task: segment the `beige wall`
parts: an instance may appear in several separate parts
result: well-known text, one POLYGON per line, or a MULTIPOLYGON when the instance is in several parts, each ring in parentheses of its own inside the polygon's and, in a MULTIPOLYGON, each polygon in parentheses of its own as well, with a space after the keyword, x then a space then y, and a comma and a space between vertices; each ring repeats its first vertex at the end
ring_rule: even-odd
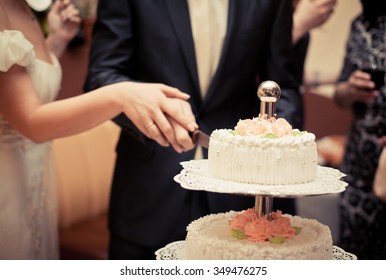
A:
POLYGON ((360 0, 338 0, 334 13, 328 21, 322 26, 313 30, 311 33, 311 40, 305 66, 306 72, 311 73, 318 72, 322 75, 327 74, 336 74, 340 72, 342 64, 345 47, 351 22, 360 12, 361 9, 360 0))
MULTIPOLYGON (((361 9, 360 0, 338 0, 335 11, 329 20, 322 26, 312 31, 310 44, 305 64, 306 82, 312 82, 314 74, 318 73, 319 78, 323 83, 326 79, 330 82, 335 81, 341 69, 344 56, 346 41, 347 41, 352 20, 359 14, 361 9)), ((315 90, 311 92, 305 91, 304 97, 305 103, 305 129, 312 132, 319 138, 335 134, 341 135, 345 135, 349 128, 351 121, 351 113, 347 110, 342 110, 335 105, 330 99, 334 92, 334 85, 324 85, 315 90)))

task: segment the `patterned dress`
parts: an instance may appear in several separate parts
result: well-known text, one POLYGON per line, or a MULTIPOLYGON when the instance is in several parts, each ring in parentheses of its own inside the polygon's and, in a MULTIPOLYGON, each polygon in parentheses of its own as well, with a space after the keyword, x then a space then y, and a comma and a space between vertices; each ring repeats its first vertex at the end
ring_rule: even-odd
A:
MULTIPOLYGON (((371 106, 363 103, 353 104, 353 121, 341 170, 348 176, 344 178, 349 184, 347 190, 341 194, 341 241, 340 246, 344 249, 357 255, 358 259, 386 259, 386 205, 376 198, 372 191, 374 176, 382 148, 377 142, 378 137, 386 135, 386 86, 379 88, 380 95, 371 106)), ((346 81, 352 72, 369 64, 385 70, 386 41, 386 16, 382 16, 372 23, 366 22, 362 14, 353 21, 349 38, 347 44, 346 55, 341 75, 339 81, 346 81)))

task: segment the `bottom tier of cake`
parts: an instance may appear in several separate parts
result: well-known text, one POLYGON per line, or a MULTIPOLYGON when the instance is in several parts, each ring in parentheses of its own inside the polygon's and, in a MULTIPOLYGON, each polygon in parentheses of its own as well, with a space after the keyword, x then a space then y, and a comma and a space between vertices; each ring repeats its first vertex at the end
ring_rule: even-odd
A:
POLYGON ((333 246, 331 232, 328 226, 322 224, 316 220, 303 218, 296 216, 283 215, 290 218, 292 226, 301 228, 301 232, 292 239, 288 239, 280 244, 276 244, 269 242, 251 242, 245 239, 240 240, 232 236, 229 226, 230 219, 239 213, 233 211, 226 213, 207 215, 194 221, 187 227, 186 248, 186 255, 187 259, 211 260, 234 260, 238 259, 283 260, 333 260, 333 246))

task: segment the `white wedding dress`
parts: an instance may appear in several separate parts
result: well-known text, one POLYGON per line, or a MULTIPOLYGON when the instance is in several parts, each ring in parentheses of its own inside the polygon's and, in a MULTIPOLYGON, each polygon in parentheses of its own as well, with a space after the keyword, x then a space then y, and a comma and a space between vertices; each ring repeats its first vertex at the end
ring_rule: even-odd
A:
MULTIPOLYGON (((55 180, 51 154, 51 143, 35 144, 13 129, 5 119, 0 115, 0 259, 58 259, 57 216, 57 204, 55 180)), ((59 90, 62 74, 60 65, 57 59, 52 55, 52 64, 47 62, 37 59, 32 44, 18 31, 6 30, 0 33, 0 72, 6 72, 15 64, 25 67, 43 104, 49 102, 55 98, 59 90)))

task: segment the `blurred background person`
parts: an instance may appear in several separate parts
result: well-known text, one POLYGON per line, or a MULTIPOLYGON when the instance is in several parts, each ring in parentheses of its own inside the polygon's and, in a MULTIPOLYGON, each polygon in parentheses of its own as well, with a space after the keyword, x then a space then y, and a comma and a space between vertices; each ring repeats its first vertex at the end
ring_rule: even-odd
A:
POLYGON ((357 255, 358 259, 386 259, 386 204, 375 196, 373 190, 373 182, 386 132, 386 101, 384 81, 385 77, 385 64, 386 44, 385 40, 386 28, 386 6, 383 2, 374 0, 361 0, 362 12, 352 22, 350 34, 347 44, 343 67, 336 88, 334 99, 339 106, 352 112, 353 119, 341 168, 342 172, 346 174, 345 180, 349 184, 346 190, 342 193, 341 198, 340 212, 341 218, 340 246, 344 249, 357 255))
POLYGON ((304 66, 310 41, 310 31, 323 25, 330 18, 334 11, 337 0, 294 0, 293 26, 292 31, 292 42, 293 42, 296 60, 297 72, 296 70, 297 77, 300 83, 303 83, 304 78, 304 66))

